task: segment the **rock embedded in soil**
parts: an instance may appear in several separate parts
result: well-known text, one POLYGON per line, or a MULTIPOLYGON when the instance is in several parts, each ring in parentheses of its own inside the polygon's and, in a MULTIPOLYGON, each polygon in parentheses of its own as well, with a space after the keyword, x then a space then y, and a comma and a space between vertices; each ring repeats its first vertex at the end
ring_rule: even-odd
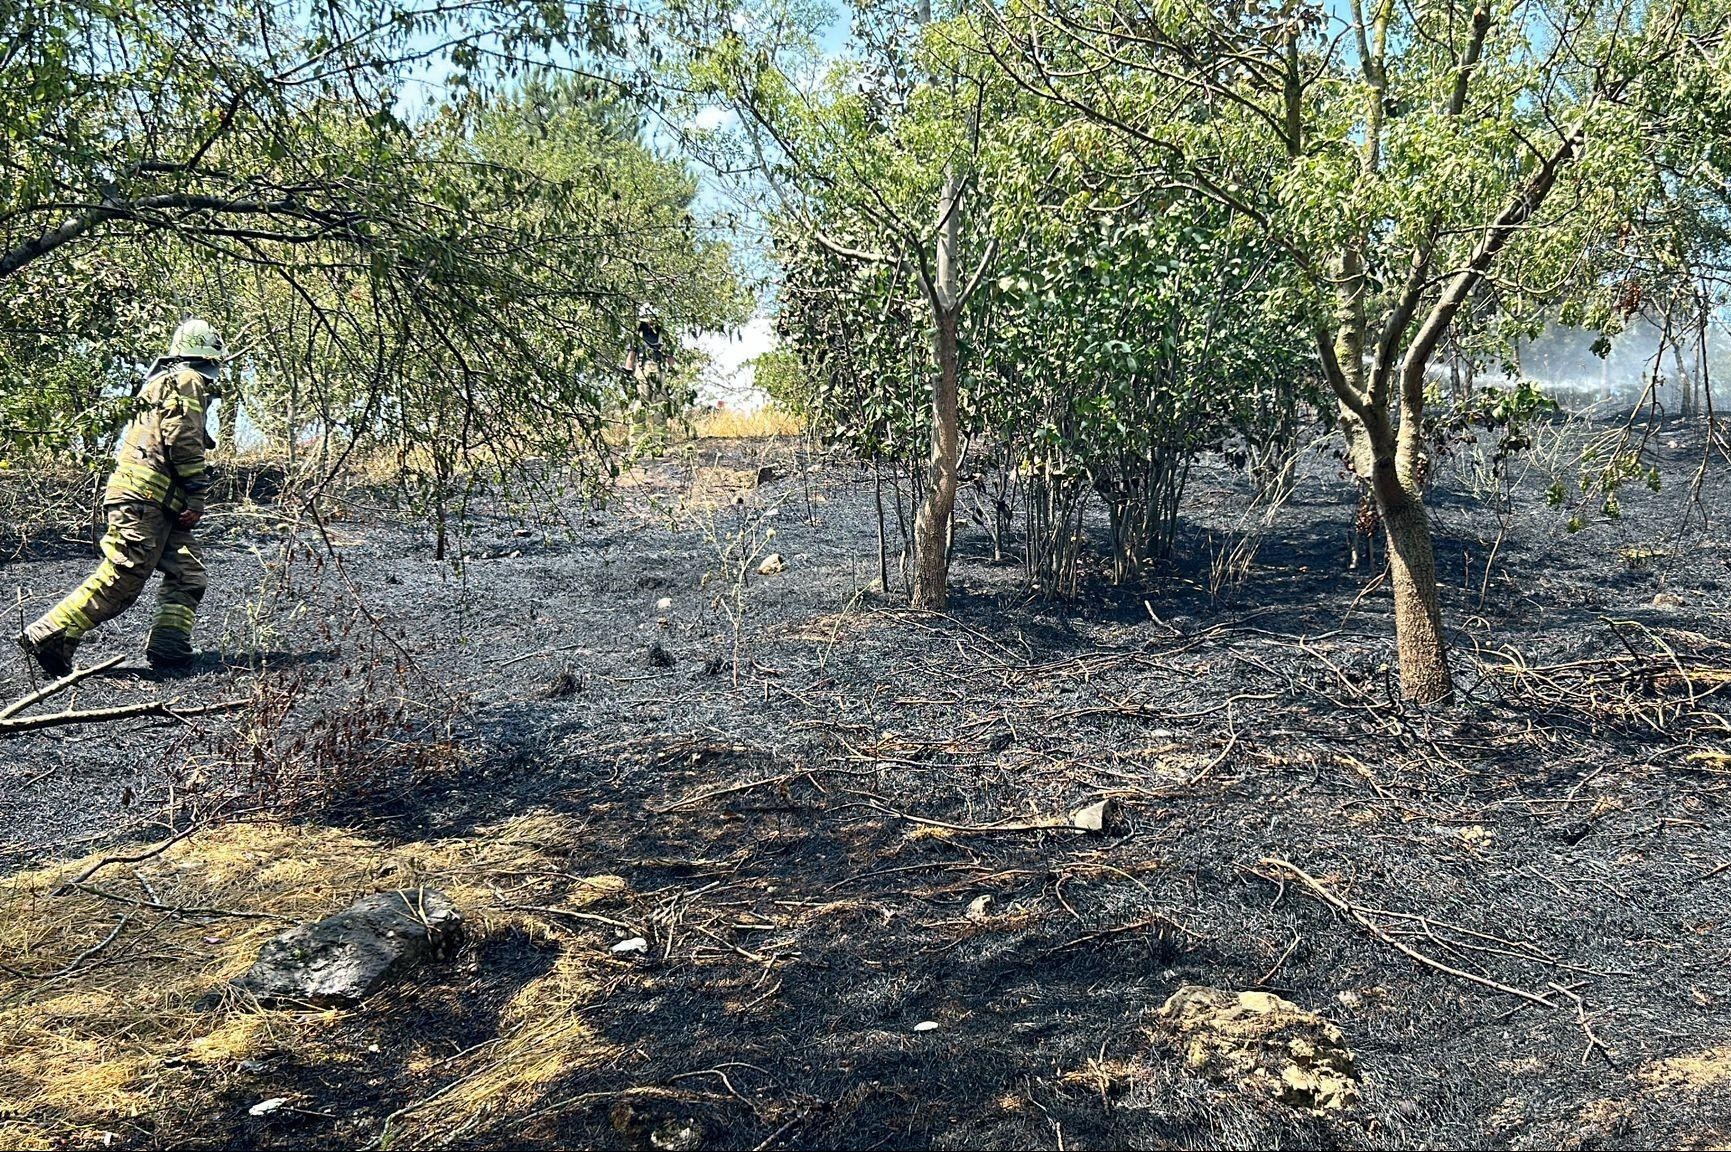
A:
POLYGON ((462 917, 445 893, 429 887, 371 894, 329 918, 288 929, 264 945, 256 962, 235 984, 265 1003, 291 1003, 333 1008, 357 1004, 386 983, 425 961, 448 959, 462 942, 462 917))
POLYGON ((1181 1045, 1188 1066, 1209 1078, 1314 1113, 1349 1111, 1357 1105, 1359 1079, 1355 1059, 1339 1029, 1327 1019, 1268 992, 1231 991, 1186 984, 1173 994, 1158 1011, 1161 1027, 1181 1045))
POLYGON ((765 576, 778 574, 786 570, 787 564, 783 556, 779 553, 772 553, 763 560, 758 569, 759 574, 765 576))

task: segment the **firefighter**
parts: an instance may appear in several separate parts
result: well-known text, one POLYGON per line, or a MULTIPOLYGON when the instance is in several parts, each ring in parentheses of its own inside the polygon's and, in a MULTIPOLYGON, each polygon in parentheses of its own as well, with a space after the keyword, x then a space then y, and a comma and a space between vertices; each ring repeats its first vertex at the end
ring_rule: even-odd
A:
POLYGON ((211 478, 206 466, 206 450, 215 446, 206 429, 207 406, 222 395, 218 377, 226 355, 222 339, 209 323, 197 318, 185 320, 174 332, 167 355, 150 365, 138 398, 138 411, 125 432, 103 494, 108 526, 99 546, 103 559, 88 579, 52 609, 27 627, 16 639, 47 675, 58 678, 71 672, 75 650, 86 633, 126 610, 138 599, 154 570, 164 576, 145 653, 153 669, 185 667, 195 656, 190 642, 196 611, 206 591, 206 573, 192 532, 202 515, 211 478))
POLYGON ((634 384, 632 404, 634 433, 640 439, 664 437, 671 405, 666 377, 669 356, 660 322, 651 306, 646 304, 639 307, 636 335, 629 350, 625 367, 634 384))

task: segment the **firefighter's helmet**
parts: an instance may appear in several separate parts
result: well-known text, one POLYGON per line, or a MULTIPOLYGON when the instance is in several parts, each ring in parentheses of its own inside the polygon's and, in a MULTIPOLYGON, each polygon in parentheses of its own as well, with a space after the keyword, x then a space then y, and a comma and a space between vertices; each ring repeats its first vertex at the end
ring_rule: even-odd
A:
POLYGON ((213 326, 200 318, 190 318, 181 323, 174 333, 168 351, 170 357, 219 361, 226 359, 226 349, 222 339, 213 326))

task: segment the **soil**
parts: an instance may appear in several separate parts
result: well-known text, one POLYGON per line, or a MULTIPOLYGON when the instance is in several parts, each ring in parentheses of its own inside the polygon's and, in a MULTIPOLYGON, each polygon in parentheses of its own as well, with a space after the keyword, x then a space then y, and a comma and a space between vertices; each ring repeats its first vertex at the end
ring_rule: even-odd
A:
MULTIPOLYGON (((545 810, 579 823, 566 877, 527 878, 514 901, 553 906, 576 875, 623 876, 631 892, 615 915, 649 938, 581 1012, 599 1057, 550 1079, 536 1108, 508 1110, 451 1135, 454 1146, 643 1147, 690 1120, 703 1147, 1716 1147, 1731 1139, 1731 1062, 1713 1058, 1731 1008, 1731 770, 1726 759, 1728 477, 1715 465, 1695 506, 1686 490, 1703 448, 1697 430, 1669 425, 1652 442, 1665 486, 1624 495, 1623 515, 1571 533, 1533 466, 1501 519, 1444 466, 1432 498, 1460 700, 1428 711, 1395 700, 1391 598, 1371 569, 1346 570, 1352 492, 1326 454, 1313 452, 1243 582, 1211 591, 1211 561, 1231 546, 1246 488, 1222 463, 1198 465, 1174 567, 1136 589, 1088 579, 1076 604, 1033 600, 976 526, 959 528, 951 610, 917 615, 879 591, 873 471, 793 442, 707 441, 633 471, 606 506, 494 499, 472 511, 457 563, 409 518, 358 497, 290 545, 267 507, 238 504, 211 517, 204 660, 187 676, 158 679, 134 660, 78 689, 77 705, 248 697, 237 715, 58 729, 9 738, 0 765, 0 843, 14 868, 257 808, 404 839, 465 835, 509 815, 545 810), (1337 1025, 1363 1078, 1355 1111, 1319 1115, 1198 1076, 1158 1025, 1157 1009, 1183 985, 1273 992, 1337 1025), (1123 818, 1098 834, 1045 826, 1109 797, 1123 818)), ((338 1072, 283 1056, 235 1088, 232 1108, 187 1131, 131 1130, 131 1146, 333 1147, 375 1143, 389 1114, 438 1090, 391 1063, 392 1035, 407 1030, 466 1052, 498 1035, 501 1004, 571 947, 607 954, 620 932, 602 923, 566 924, 557 941, 513 931, 477 937, 475 973, 386 998, 346 1020, 361 1056, 338 1072), (305 1107, 251 1118, 246 1104, 292 1093, 305 1107)), ((84 575, 88 545, 48 539, 4 567, 33 612, 84 575)), ((140 649, 143 608, 99 632, 80 662, 140 649)), ((30 687, 14 660, 9 696, 30 687)))

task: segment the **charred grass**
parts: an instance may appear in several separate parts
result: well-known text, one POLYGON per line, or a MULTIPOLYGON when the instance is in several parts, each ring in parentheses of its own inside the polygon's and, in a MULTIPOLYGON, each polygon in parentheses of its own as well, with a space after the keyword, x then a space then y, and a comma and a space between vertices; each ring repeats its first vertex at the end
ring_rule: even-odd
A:
MULTIPOLYGON (((0 889, 0 1125, 23 1146, 644 1146, 685 1126, 709 1147, 1712 1147, 1731 1139, 1723 1021, 1731 994, 1725 628, 1729 549, 1708 528, 1674 547, 1684 512, 1670 490, 1573 536, 1535 491, 1526 493, 1485 574, 1497 524, 1446 489, 1438 494, 1461 699, 1452 709, 1403 707, 1393 696, 1387 593, 1341 568, 1351 506, 1325 467, 1313 467, 1240 586, 1211 590, 1204 541, 1234 522, 1240 496, 1223 473, 1203 477, 1186 538, 1196 559, 1146 590, 1094 583, 1080 605, 1030 602, 969 533, 948 615, 915 615, 870 587, 876 576, 871 472, 784 446, 714 444, 641 469, 610 508, 570 507, 524 536, 520 517, 479 518, 467 538, 465 564, 434 564, 424 536, 382 514, 332 524, 347 579, 325 572, 294 585, 298 614, 274 618, 271 660, 213 664, 190 687, 214 693, 265 675, 305 677, 291 711, 306 726, 349 706, 358 755, 346 788, 332 748, 273 737, 265 791, 218 727, 128 734, 136 807, 161 814, 172 778, 142 761, 202 763, 200 830, 147 858, 64 884, 116 850, 75 862, 40 846, 78 820, 54 784, 104 795, 104 753, 58 735, 15 740, 19 779, 48 772, 14 814, 15 855, 25 867, 0 889), (409 881, 444 885, 472 922, 463 958, 346 1013, 265 1013, 221 991, 283 919, 312 919, 374 889, 409 881), (1363 1088, 1356 1113, 1318 1116, 1208 1081, 1187 1068, 1152 1014, 1178 986, 1268 989, 1333 1019, 1356 1054, 1363 1088), (1045 825, 1102 798, 1126 814, 1104 836, 1045 825), (332 761, 299 806, 285 806, 284 782, 309 746, 332 761), (760 576, 750 559, 773 547, 787 571, 760 576), (331 651, 327 663, 294 664, 296 652, 331 651)), ((238 543, 226 546, 237 586, 248 571, 238 543)))

